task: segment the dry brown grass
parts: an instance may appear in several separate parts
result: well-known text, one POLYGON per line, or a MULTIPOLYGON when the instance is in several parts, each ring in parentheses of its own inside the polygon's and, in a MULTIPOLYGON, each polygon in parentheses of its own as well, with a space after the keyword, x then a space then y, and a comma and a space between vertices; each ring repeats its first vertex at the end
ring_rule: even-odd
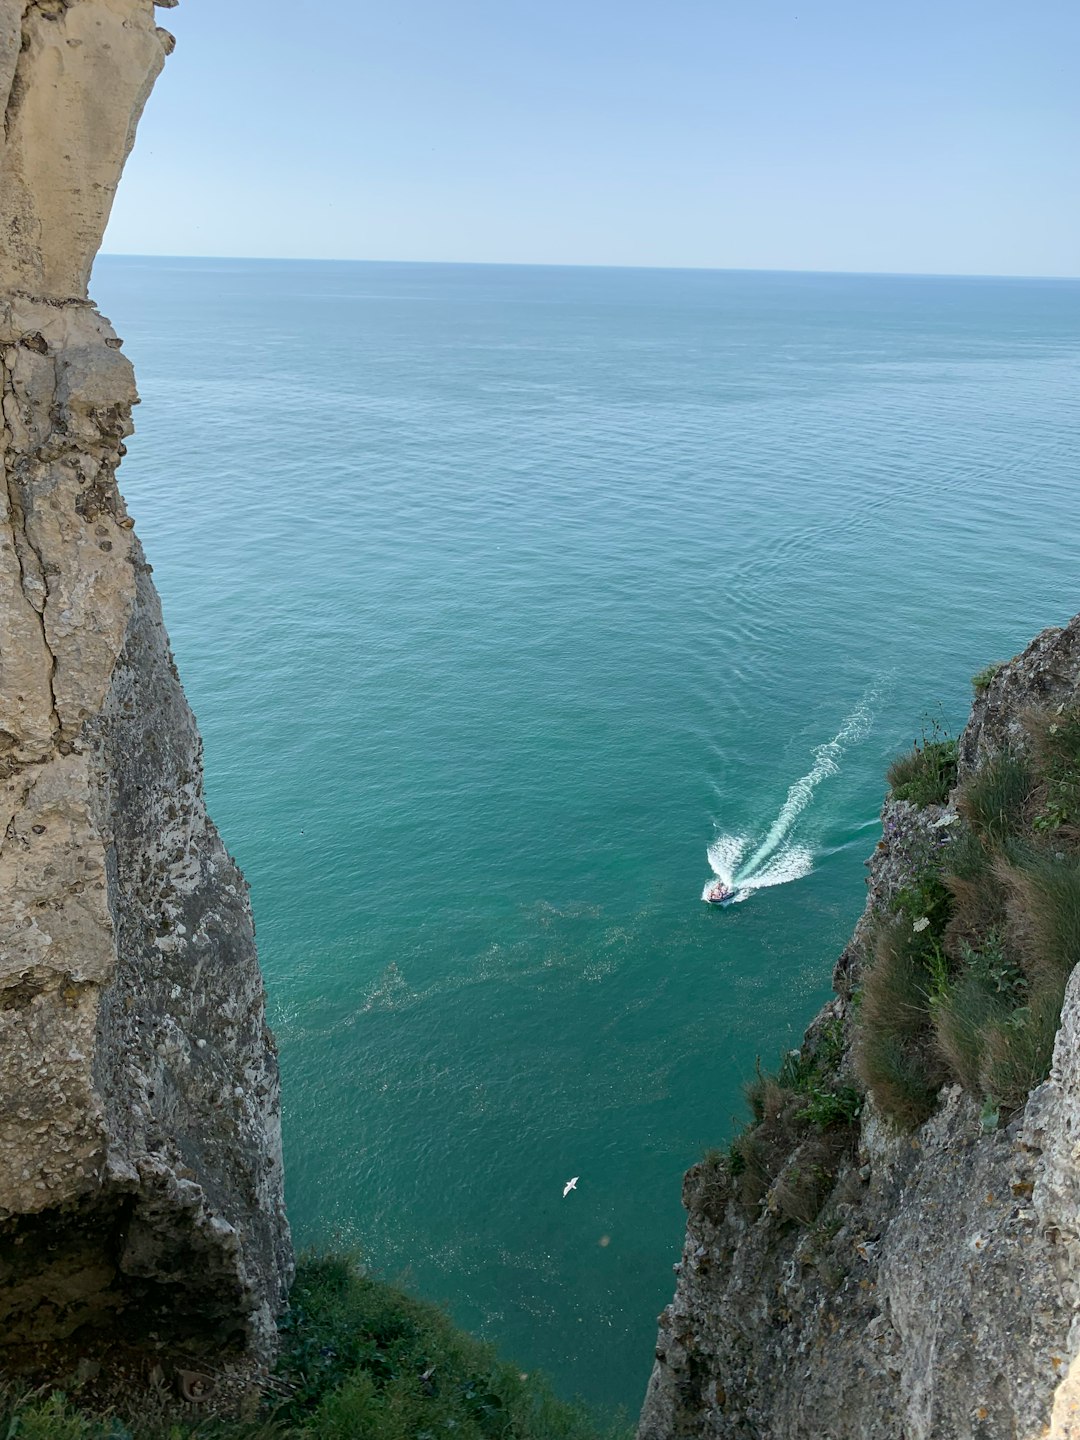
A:
POLYGON ((936 1048, 947 1069, 974 1095, 982 1092, 986 1083, 986 1028, 1000 1022, 1009 1013, 981 983, 971 976, 962 978, 933 1008, 933 1020, 936 1048))
POLYGON ((815 1221, 832 1192, 839 1166, 854 1150, 855 1127, 845 1128, 809 1135, 779 1174, 769 1197, 770 1209, 783 1220, 807 1226, 815 1221))
POLYGON ((860 1029, 885 1030, 903 1040, 918 1038, 926 1030, 931 979, 921 939, 913 933, 912 924, 903 917, 881 925, 875 938, 872 961, 865 972, 860 1005, 860 1029))
POLYGON ((983 1051, 981 1076, 983 1093, 1008 1114, 1025 1104, 1030 1092, 1046 1078, 1051 1066, 1064 993, 1064 980, 1057 988, 1047 987, 1031 998, 1022 1018, 1010 1017, 989 1023, 982 1032, 983 1051))
POLYGON ((932 1042, 930 1007, 933 979, 929 966, 926 944, 905 918, 883 925, 877 936, 872 962, 864 976, 855 1053, 856 1073, 879 1107, 904 1128, 911 1128, 927 1118, 934 1108, 937 1092, 948 1075, 932 1042))
POLYGON ((1019 862, 999 861, 996 870, 1008 895, 1009 933, 1032 987, 1056 989, 1080 961, 1080 864, 1072 855, 1032 854, 1019 862))
POLYGON ((756 1123, 782 1124, 788 1116, 795 1108, 792 1103, 792 1091, 779 1083, 776 1077, 759 1074, 758 1078, 746 1087, 746 1096, 756 1123))

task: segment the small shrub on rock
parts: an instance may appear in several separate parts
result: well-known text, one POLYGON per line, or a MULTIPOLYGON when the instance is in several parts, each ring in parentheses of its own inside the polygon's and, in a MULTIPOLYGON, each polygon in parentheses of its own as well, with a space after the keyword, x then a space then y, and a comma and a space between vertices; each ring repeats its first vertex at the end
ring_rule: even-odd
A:
POLYGON ((999 661, 990 663, 972 677, 971 682, 974 691, 977 696, 985 693, 1006 662, 999 661))

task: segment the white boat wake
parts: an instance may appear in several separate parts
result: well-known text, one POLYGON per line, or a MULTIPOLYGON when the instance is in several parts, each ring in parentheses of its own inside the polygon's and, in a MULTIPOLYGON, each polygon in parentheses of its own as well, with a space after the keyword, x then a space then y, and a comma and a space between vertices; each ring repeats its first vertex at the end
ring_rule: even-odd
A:
MULTIPOLYGON (((793 831, 822 781, 837 773, 846 747, 863 739, 871 729, 878 700, 878 690, 870 687, 833 738, 815 749, 813 765, 808 773, 793 783, 775 820, 763 838, 755 844, 752 835, 720 834, 708 848, 708 858, 714 877, 733 890, 735 903, 747 899, 754 891, 791 882, 808 874, 813 868, 813 852, 808 846, 794 842, 793 831)), ((703 889, 702 899, 706 899, 714 880, 710 880, 703 889)))

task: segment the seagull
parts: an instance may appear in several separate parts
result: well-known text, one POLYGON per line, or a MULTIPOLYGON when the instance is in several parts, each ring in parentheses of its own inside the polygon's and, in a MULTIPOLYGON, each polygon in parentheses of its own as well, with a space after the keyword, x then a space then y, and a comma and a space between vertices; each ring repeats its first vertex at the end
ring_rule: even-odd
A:
POLYGON ((565 1185, 563 1191, 563 1199, 567 1196, 570 1191, 576 1188, 578 1181, 580 1177, 574 1176, 565 1185))

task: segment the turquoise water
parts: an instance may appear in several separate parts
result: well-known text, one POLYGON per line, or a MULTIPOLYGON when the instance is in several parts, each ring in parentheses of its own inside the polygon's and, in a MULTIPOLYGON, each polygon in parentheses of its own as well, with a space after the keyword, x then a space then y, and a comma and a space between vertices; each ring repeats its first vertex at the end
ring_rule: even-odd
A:
POLYGON ((157 576, 181 672, 204 731, 211 807, 249 878, 282 1058, 289 1199, 297 1241, 345 1240, 560 1385, 600 1402, 639 1402, 681 1240, 680 1173, 708 1145, 725 1141, 754 1062, 798 1041, 860 907, 886 760, 930 719, 956 728, 967 710, 970 674, 1080 608, 1074 546, 1080 418, 1080 283, 732 273, 103 259, 94 286, 137 367, 144 402, 121 478, 157 576), (699 901, 716 865, 737 872, 743 902, 717 912, 699 901))

